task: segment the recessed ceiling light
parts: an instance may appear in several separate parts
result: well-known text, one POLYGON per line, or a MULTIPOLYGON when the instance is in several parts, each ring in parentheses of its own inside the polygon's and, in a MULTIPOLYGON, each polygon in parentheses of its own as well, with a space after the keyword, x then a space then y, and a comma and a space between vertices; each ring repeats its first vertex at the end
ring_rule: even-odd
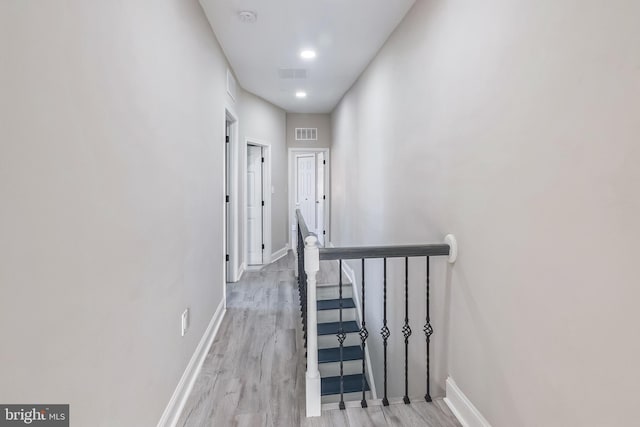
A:
POLYGON ((312 59, 316 57, 316 53, 314 50, 308 49, 304 49, 306 50, 302 50, 300 54, 301 58, 306 59, 312 59))
POLYGON ((307 97, 307 93, 304 91, 297 91, 295 95, 296 95, 297 98, 305 98, 307 97))
POLYGON ((242 11, 238 12, 238 16, 240 21, 244 23, 255 23, 257 20, 257 13, 253 11, 251 11, 245 10, 247 11, 242 11))

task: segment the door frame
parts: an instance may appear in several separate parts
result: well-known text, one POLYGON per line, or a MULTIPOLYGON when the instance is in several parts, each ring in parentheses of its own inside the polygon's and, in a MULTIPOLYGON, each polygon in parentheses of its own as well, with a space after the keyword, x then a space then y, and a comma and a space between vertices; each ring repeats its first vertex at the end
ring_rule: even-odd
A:
POLYGON ((257 138, 247 137, 243 146, 244 159, 243 164, 242 183, 244 191, 243 212, 243 220, 242 225, 243 229, 244 245, 243 263, 245 269, 249 269, 248 258, 248 245, 249 241, 248 230, 248 218, 247 163, 248 159, 247 150, 248 145, 258 146, 262 148, 262 154, 265 160, 262 169, 262 191, 264 203, 262 219, 263 221, 262 231, 264 248, 263 253, 263 266, 272 262, 272 204, 271 163, 272 156, 271 149, 271 143, 257 138))
MULTIPOLYGON (((229 257, 228 262, 223 258, 223 273, 224 283, 231 282, 237 282, 240 277, 240 257, 238 252, 239 232, 238 216, 237 214, 239 205, 238 188, 238 161, 239 119, 232 106, 226 106, 224 110, 223 123, 223 154, 222 159, 223 181, 222 187, 223 201, 223 238, 222 249, 223 257, 228 253, 229 257), (227 144, 226 140, 226 122, 230 122, 231 135, 227 144), (229 150, 229 163, 227 166, 226 154, 226 150, 229 150), (225 197, 228 193, 230 200, 228 204, 228 210, 225 197)), ((226 308, 226 284, 223 290, 225 305, 226 308)))
POLYGON ((325 158, 324 185, 326 199, 324 207, 324 228, 326 232, 325 237, 325 246, 330 242, 330 205, 331 197, 330 174, 331 157, 330 156, 330 148, 309 148, 297 147, 288 149, 288 205, 288 221, 290 232, 290 236, 289 241, 292 247, 295 252, 297 235, 295 214, 296 164, 296 155, 307 153, 315 154, 320 153, 324 153, 325 158))
POLYGON ((292 192, 292 197, 294 204, 293 210, 297 208, 296 203, 301 204, 301 200, 297 198, 300 196, 300 181, 299 168, 301 160, 305 159, 305 160, 310 161, 313 166, 311 168, 313 176, 312 178, 313 182, 313 197, 311 201, 311 205, 314 217, 312 218, 302 214, 307 222, 307 226, 310 232, 317 233, 317 218, 318 186, 318 172, 317 153, 303 152, 305 153, 294 153, 294 176, 292 192), (310 220, 314 220, 314 227, 311 227, 310 220))

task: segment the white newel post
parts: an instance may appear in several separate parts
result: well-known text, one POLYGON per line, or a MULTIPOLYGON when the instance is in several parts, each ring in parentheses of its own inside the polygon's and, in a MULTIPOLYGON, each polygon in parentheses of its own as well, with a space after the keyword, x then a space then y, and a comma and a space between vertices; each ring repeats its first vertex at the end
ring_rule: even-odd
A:
POLYGON ((307 277, 307 360, 306 383, 306 417, 321 416, 321 384, 320 375, 318 367, 317 328, 316 282, 316 276, 319 269, 319 251, 318 240, 316 236, 310 235, 305 240, 304 267, 307 277))

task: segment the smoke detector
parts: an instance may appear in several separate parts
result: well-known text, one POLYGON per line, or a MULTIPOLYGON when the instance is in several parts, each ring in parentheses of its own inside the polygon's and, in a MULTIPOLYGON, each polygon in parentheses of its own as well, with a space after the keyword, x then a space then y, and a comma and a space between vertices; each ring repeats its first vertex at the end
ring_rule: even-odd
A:
POLYGON ((239 20, 244 23, 255 23, 257 20, 257 16, 256 12, 252 11, 239 11, 238 14, 239 20))

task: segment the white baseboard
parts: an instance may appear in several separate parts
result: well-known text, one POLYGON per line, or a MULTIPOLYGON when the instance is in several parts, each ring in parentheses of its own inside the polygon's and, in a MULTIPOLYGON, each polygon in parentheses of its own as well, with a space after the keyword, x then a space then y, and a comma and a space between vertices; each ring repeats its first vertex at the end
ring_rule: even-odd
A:
POLYGON ((291 246, 287 243, 284 247, 279 250, 275 252, 271 255, 271 263, 275 262, 287 255, 288 252, 291 246))
POLYGON ((444 400, 463 427, 492 427, 489 423, 472 403, 458 387, 454 380, 450 376, 446 381, 446 396, 444 400))
POLYGON ((189 396, 206 357, 213 342, 225 313, 224 301, 221 301, 214 314, 208 326, 186 368, 158 424, 158 427, 175 427, 189 396))
POLYGON ((246 270, 246 264, 243 262, 240 266, 239 268, 236 282, 240 280, 241 280, 242 276, 246 270))

